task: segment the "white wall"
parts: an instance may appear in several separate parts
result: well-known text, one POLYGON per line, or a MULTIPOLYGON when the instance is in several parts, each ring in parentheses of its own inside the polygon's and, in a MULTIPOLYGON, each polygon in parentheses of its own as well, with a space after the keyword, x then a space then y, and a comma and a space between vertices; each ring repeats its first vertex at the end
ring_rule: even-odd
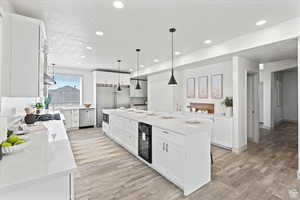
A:
POLYGON ((88 70, 84 70, 80 69, 63 67, 56 67, 55 69, 55 73, 64 74, 74 75, 78 75, 82 77, 82 103, 85 104, 93 104, 93 106, 95 106, 94 95, 94 77, 92 72, 88 70))
POLYGON ((272 115, 272 77, 272 73, 277 71, 281 71, 286 69, 293 68, 297 66, 297 60, 293 59, 288 59, 290 60, 285 60, 274 62, 268 63, 264 63, 264 70, 260 71, 260 82, 263 82, 263 95, 264 95, 263 99, 264 103, 263 108, 263 118, 262 122, 264 123, 264 127, 266 128, 270 128, 273 126, 272 115))
MULTIPOLYGON (((257 83, 257 90, 254 88, 254 91, 257 91, 257 93, 253 95, 257 97, 257 103, 258 105, 258 79, 259 65, 257 62, 246 59, 238 56, 234 56, 233 59, 233 117, 234 121, 233 142, 233 152, 239 152, 244 151, 247 147, 247 73, 251 72, 252 73, 257 73, 254 82, 257 83)), ((257 127, 255 128, 254 139, 255 141, 255 135, 258 135, 258 121, 259 115, 258 111, 258 107, 256 107, 255 112, 257 116, 255 118, 257 121, 253 124, 257 124, 257 127)), ((255 83, 254 86, 255 87, 255 83)))
POLYGON ((283 119, 286 120, 293 121, 297 121, 298 119, 298 89, 297 71, 286 71, 282 73, 284 74, 283 75, 282 79, 283 83, 283 89, 282 87, 283 93, 283 119))
POLYGON ((15 13, 15 10, 11 3, 7 0, 0 0, 0 13, 4 12, 9 13, 15 13))
POLYGON ((181 84, 181 79, 178 73, 176 71, 174 75, 179 85, 177 86, 169 86, 168 84, 171 74, 168 70, 167 72, 165 72, 148 76, 148 87, 147 91, 148 95, 148 110, 152 111, 167 112, 171 112, 175 111, 175 107, 177 103, 176 100, 176 96, 177 90, 179 90, 181 84))
POLYGON ((184 70, 182 72, 183 79, 182 84, 183 82, 183 87, 181 93, 182 98, 183 96, 183 100, 182 104, 184 108, 184 110, 189 110, 187 107, 191 102, 196 103, 211 103, 215 105, 215 113, 217 114, 224 113, 225 111, 225 107, 220 103, 224 100, 222 99, 212 99, 211 96, 211 83, 210 85, 211 79, 211 75, 218 74, 223 74, 223 98, 228 97, 232 97, 233 95, 233 75, 232 60, 227 61, 214 64, 203 66, 197 66, 197 64, 190 65, 190 69, 184 70), (198 96, 198 77, 200 76, 208 76, 208 80, 209 84, 208 92, 209 94, 208 99, 199 99, 198 96), (196 98, 187 98, 186 96, 187 80, 189 78, 196 78, 196 98))

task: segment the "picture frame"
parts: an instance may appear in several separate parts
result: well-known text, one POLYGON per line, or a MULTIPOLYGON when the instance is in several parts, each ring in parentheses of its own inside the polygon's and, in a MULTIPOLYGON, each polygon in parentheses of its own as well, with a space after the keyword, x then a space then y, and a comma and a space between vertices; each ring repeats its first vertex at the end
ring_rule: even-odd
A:
POLYGON ((198 77, 198 98, 203 99, 208 99, 208 76, 202 76, 198 77))
POLYGON ((211 98, 214 99, 222 99, 223 97, 223 74, 216 74, 211 76, 211 98))
POLYGON ((195 78, 188 78, 187 81, 187 85, 186 92, 187 98, 195 98, 195 78))

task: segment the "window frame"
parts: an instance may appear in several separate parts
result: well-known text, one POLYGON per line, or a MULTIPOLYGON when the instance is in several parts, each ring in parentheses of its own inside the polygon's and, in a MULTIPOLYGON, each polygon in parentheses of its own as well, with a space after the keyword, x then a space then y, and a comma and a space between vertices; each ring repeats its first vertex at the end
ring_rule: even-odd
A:
MULTIPOLYGON (((78 104, 73 104, 69 105, 68 103, 68 105, 64 104, 53 104, 51 105, 58 106, 82 106, 83 104, 83 90, 84 86, 83 88, 84 82, 84 76, 79 74, 65 73, 57 72, 59 73, 54 73, 54 77, 56 75, 64 76, 75 77, 79 77, 80 79, 80 103, 78 104)), ((48 90, 50 89, 48 86, 48 90)), ((49 96, 49 91, 48 94, 49 96)))

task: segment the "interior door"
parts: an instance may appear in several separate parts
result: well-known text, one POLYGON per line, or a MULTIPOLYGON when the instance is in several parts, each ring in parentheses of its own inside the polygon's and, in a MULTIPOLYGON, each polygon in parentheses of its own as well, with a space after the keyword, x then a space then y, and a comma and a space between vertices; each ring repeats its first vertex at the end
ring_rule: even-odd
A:
POLYGON ((248 75, 247 78, 247 137, 251 140, 253 140, 254 136, 254 86, 253 88, 254 80, 254 76, 252 75, 248 75))
POLYGON ((97 119, 97 127, 101 127, 102 125, 102 110, 105 109, 109 109, 114 108, 114 93, 113 95, 114 90, 113 85, 98 84, 96 90, 96 105, 97 111, 96 109, 97 119))

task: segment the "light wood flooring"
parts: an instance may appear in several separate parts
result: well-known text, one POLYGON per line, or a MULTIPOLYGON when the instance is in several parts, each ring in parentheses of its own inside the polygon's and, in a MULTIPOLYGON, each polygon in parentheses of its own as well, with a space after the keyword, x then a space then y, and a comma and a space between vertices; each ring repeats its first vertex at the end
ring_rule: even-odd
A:
POLYGON ((260 144, 248 143, 248 151, 238 154, 216 147, 212 147, 214 162, 212 169, 212 181, 202 188, 185 198, 181 190, 144 164, 121 147, 104 135, 101 129, 85 129, 74 131, 69 133, 72 147, 78 167, 75 176, 75 200, 183 200, 277 200, 300 199, 300 181, 296 180, 297 160, 297 124, 286 123, 281 125, 273 132, 262 130, 262 139, 260 144))

